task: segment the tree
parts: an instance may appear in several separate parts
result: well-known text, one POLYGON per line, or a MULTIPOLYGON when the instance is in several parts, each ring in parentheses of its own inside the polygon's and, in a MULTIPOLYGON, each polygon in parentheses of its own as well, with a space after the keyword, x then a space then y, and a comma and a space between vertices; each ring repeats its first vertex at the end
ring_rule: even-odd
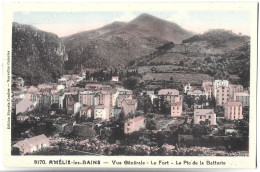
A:
POLYGON ((209 98, 209 106, 215 108, 216 106, 216 101, 214 96, 213 95, 212 93, 210 100, 209 98))
POLYGON ((137 88, 139 83, 139 82, 138 78, 131 76, 133 77, 130 77, 123 81, 123 86, 128 89, 133 90, 137 88))
POLYGON ((146 129, 151 130, 156 130, 156 124, 154 120, 152 119, 147 119, 146 124, 146 129))
POLYGON ((50 109, 52 110, 50 111, 57 111, 59 108, 59 104, 58 103, 54 103, 52 104, 50 109))
POLYGON ((180 61, 179 64, 179 66, 184 66, 184 62, 182 61, 180 61))
POLYGON ((119 124, 124 124, 124 123, 126 120, 126 116, 123 110, 122 109, 121 113, 120 113, 118 118, 117 121, 119 124))
POLYGON ((171 109, 170 103, 166 100, 164 100, 163 96, 160 103, 161 108, 161 112, 165 114, 170 114, 170 107, 171 109))
POLYGON ((193 96, 189 95, 188 96, 184 96, 184 100, 183 101, 187 103, 187 104, 190 109, 192 105, 194 105, 195 100, 193 96))
POLYGON ((140 93, 137 97, 138 103, 138 109, 143 110, 145 114, 153 111, 153 105, 149 96, 145 91, 141 97, 140 93))

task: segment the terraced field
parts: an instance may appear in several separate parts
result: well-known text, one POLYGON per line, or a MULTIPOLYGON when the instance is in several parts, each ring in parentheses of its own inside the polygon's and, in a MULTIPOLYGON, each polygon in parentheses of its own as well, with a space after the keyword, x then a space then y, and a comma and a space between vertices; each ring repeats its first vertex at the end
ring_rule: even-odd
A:
POLYGON ((148 73, 144 74, 143 79, 143 80, 148 81, 146 80, 161 81, 166 80, 170 81, 172 76, 173 81, 176 82, 180 83, 184 83, 191 82, 189 83, 197 82, 201 83, 204 80, 212 80, 212 77, 206 74, 190 73, 185 73, 185 71, 179 71, 181 72, 163 73, 148 73))

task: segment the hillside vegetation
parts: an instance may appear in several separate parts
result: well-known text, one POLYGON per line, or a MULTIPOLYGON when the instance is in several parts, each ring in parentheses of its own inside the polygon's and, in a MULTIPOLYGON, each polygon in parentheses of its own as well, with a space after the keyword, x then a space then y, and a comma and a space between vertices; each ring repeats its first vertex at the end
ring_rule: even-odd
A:
POLYGON ((53 82, 57 81, 57 78, 63 73, 64 69, 64 63, 68 58, 66 53, 65 48, 58 36, 54 34, 41 31, 33 27, 28 25, 24 25, 16 23, 13 23, 12 32, 12 72, 14 75, 21 76, 25 80, 26 84, 33 85, 46 82, 53 82))
POLYGON ((229 31, 221 30, 212 30, 201 35, 196 35, 183 41, 183 44, 175 44, 170 42, 163 45, 158 48, 153 52, 140 58, 133 60, 128 64, 130 68, 138 68, 139 73, 144 73, 144 80, 149 81, 149 85, 163 85, 165 84, 164 80, 179 84, 180 87, 183 83, 192 82, 201 82, 201 79, 209 80, 214 79, 227 79, 234 83, 240 83, 247 87, 249 86, 250 66, 250 38, 247 36, 241 36, 229 31))

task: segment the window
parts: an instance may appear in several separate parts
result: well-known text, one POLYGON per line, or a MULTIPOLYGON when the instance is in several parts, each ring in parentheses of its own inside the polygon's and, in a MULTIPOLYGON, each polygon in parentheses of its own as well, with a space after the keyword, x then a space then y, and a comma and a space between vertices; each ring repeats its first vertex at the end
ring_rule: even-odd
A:
POLYGON ((128 123, 127 126, 130 126, 130 123, 128 123))
POLYGON ((179 107, 177 107, 177 110, 179 110, 179 107))
POLYGON ((200 116, 200 119, 202 119, 202 116, 200 116))
POLYGON ((221 99, 224 100, 224 98, 221 99))
POLYGON ((173 107, 173 111, 175 108, 176 107, 173 107))
POLYGON ((209 115, 209 119, 211 119, 211 115, 209 115))

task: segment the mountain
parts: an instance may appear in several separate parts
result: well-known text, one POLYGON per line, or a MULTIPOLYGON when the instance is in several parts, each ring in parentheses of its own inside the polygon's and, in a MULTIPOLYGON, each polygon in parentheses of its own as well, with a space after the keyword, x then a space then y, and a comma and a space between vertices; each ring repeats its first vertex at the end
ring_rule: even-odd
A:
POLYGON ((32 84, 34 85, 40 83, 57 81, 57 78, 63 73, 64 69, 64 63, 68 58, 65 47, 58 36, 52 33, 45 32, 37 29, 29 25, 25 25, 16 23, 13 23, 12 28, 12 74, 17 76, 21 76, 25 80, 26 84, 32 84))
POLYGON ((160 19, 156 17, 145 13, 139 16, 133 20, 129 22, 129 25, 131 25, 135 27, 144 34, 147 33, 154 36, 155 37, 163 39, 169 41, 169 42, 180 43, 185 39, 186 39, 194 35, 192 32, 187 31, 176 24, 165 20, 160 19))
POLYGON ((97 68, 112 67, 123 68, 132 60, 137 59, 154 51, 159 47, 169 42, 179 43, 193 35, 192 33, 183 29, 175 23, 171 23, 148 14, 143 14, 128 23, 119 22, 115 22, 98 29, 76 34, 62 38, 63 42, 64 42, 69 59, 66 65, 66 69, 78 69, 82 66, 92 68, 97 68))

